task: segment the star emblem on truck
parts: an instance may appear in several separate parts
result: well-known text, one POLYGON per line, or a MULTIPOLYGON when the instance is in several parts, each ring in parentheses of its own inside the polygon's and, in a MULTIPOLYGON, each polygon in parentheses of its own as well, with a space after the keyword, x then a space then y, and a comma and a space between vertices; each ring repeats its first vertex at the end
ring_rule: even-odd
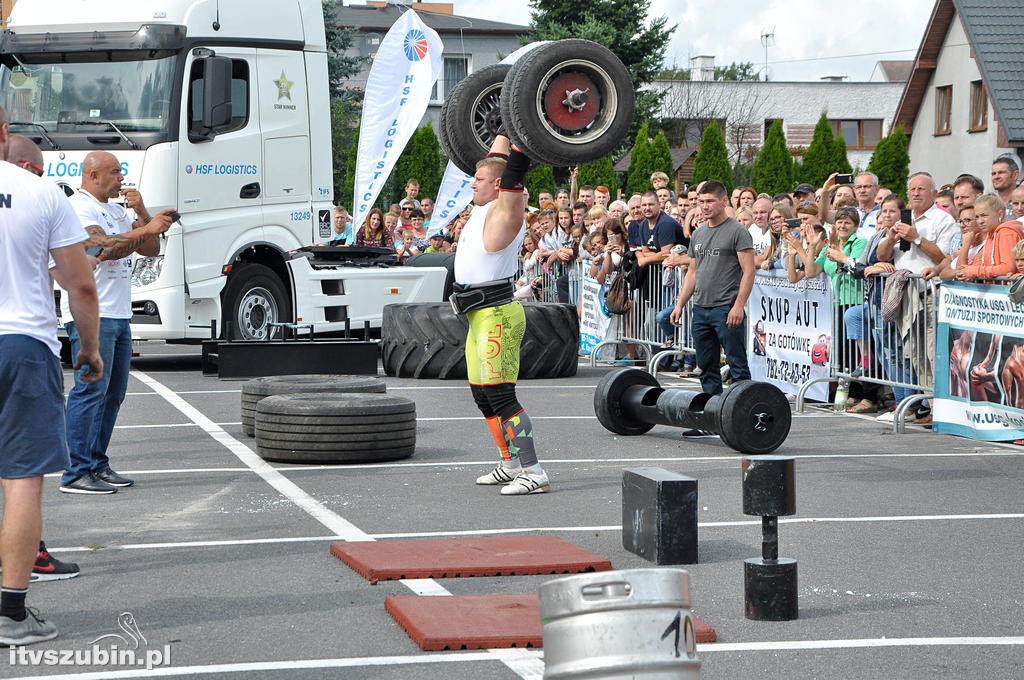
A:
POLYGON ((294 84, 294 82, 288 80, 283 69, 280 78, 280 79, 273 81, 278 89, 278 99, 280 100, 286 98, 290 101, 292 100, 291 95, 291 89, 294 84))

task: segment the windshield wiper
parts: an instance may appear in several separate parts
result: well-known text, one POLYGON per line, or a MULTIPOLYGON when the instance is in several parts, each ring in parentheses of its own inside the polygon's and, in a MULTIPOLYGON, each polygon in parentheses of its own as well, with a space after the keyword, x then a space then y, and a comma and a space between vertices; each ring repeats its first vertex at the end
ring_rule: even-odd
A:
POLYGON ((14 126, 23 126, 32 127, 38 129, 41 137, 50 145, 52 149, 57 150, 61 148, 47 135, 47 129, 41 124, 33 122, 22 122, 10 122, 9 125, 14 126))
POLYGON ((100 123, 105 123, 111 126, 121 137, 125 142, 128 146, 132 148, 132 151, 139 151, 139 145, 137 144, 116 125, 110 121, 100 121, 100 123))
POLYGON ((141 147, 125 134, 119 127, 109 120, 89 120, 85 121, 70 121, 66 123, 61 123, 62 125, 67 124, 75 126, 88 125, 109 125, 121 138, 124 141, 128 144, 131 149, 137 150, 141 147))

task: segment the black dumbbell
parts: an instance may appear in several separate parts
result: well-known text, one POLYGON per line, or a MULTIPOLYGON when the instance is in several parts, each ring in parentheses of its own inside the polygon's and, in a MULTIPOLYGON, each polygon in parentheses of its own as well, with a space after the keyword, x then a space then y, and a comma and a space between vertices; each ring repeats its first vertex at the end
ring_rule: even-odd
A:
POLYGON ((658 424, 704 430, 718 434, 725 444, 738 451, 749 454, 768 454, 780 447, 789 433, 792 419, 790 404, 780 389, 768 383, 753 381, 740 381, 732 384, 722 394, 713 396, 702 392, 662 388, 656 378, 642 370, 627 368, 610 372, 600 382, 595 393, 595 412, 600 423, 610 431, 626 436, 644 434, 658 424))
POLYGON ((784 621, 798 619, 798 600, 797 560, 778 557, 778 517, 796 514, 794 458, 773 456, 745 458, 741 462, 743 514, 762 517, 762 557, 744 560, 745 615, 749 620, 784 621))

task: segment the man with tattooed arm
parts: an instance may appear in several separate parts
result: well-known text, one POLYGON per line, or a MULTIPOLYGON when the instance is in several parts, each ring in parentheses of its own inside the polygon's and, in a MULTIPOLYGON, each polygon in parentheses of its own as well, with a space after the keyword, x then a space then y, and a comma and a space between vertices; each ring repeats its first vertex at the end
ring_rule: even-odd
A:
MULTIPOLYGON (((172 225, 174 209, 167 209, 151 217, 138 190, 130 188, 123 190, 125 203, 136 215, 134 222, 124 207, 111 201, 121 195, 124 181, 121 164, 115 156, 106 152, 91 152, 82 163, 82 187, 69 199, 88 236, 85 245, 87 253, 97 259, 94 271, 100 306, 100 354, 107 369, 100 381, 92 382, 83 381, 81 371, 75 373, 75 384, 67 398, 66 434, 70 453, 70 465, 63 474, 60 492, 83 494, 113 494, 120 487, 130 487, 134 482, 112 470, 106 453, 120 407, 126 393, 132 348, 130 332, 132 255, 157 256, 160 249, 159 236, 172 225)), ((78 351, 79 335, 74 320, 66 324, 74 357, 78 351)), ((51 270, 60 285, 59 273, 51 270)), ((63 309, 62 318, 71 318, 63 309)))

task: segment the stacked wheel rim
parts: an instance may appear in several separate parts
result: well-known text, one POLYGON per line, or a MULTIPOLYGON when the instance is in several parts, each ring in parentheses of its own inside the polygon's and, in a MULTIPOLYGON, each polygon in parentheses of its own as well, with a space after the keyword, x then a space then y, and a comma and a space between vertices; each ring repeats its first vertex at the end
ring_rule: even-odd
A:
POLYGON ((261 400, 256 406, 255 431, 258 455, 266 460, 278 462, 321 464, 375 462, 408 458, 414 454, 416 439, 416 415, 415 402, 405 398, 382 394, 326 393, 272 395, 261 400))
POLYGON ((255 435, 255 415, 258 402, 269 396, 288 394, 317 393, 385 393, 386 386, 383 380, 370 376, 333 375, 326 374, 319 375, 306 375, 270 376, 253 379, 243 385, 241 397, 241 417, 243 433, 251 437, 255 435))

